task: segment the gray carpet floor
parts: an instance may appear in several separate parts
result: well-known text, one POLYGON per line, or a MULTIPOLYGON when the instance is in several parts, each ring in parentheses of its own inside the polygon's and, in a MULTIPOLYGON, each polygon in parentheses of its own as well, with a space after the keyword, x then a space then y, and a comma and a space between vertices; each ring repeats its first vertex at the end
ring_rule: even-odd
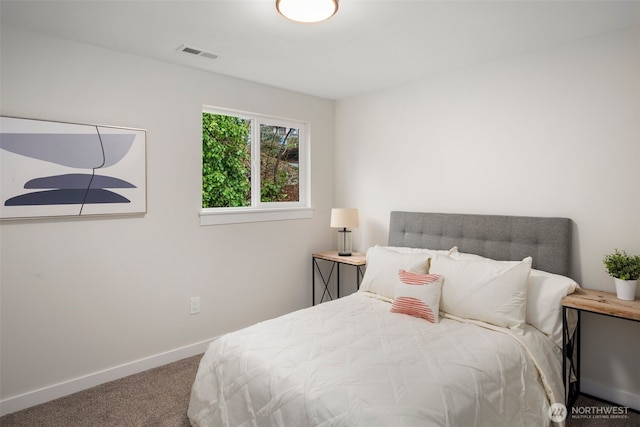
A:
MULTIPOLYGON (((186 427, 190 425, 186 415, 191 388, 202 355, 198 355, 67 396, 11 414, 0 417, 0 427, 186 427)), ((618 406, 596 400, 586 396, 580 396, 575 406, 581 409, 582 414, 567 418, 566 427, 640 427, 640 414, 629 410, 624 417, 606 419, 601 415, 593 414, 595 407, 618 406)))
POLYGON ((186 427, 190 426, 186 413, 192 384, 202 355, 198 355, 147 371, 104 384, 5 416, 0 418, 0 427, 148 427, 186 427))

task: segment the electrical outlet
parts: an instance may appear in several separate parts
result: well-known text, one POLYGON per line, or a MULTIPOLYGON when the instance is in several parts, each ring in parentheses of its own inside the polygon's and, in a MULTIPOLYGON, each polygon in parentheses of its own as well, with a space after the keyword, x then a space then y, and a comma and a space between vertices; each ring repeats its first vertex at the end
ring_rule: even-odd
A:
POLYGON ((200 313, 200 297, 194 297, 190 298, 190 315, 194 315, 200 313))

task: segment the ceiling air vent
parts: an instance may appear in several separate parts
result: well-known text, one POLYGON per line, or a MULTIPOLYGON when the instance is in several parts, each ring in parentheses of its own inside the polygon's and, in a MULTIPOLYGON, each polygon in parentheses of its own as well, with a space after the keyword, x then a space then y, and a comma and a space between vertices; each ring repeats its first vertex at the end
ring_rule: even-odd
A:
POLYGON ((177 50, 188 54, 192 54, 192 55, 205 57, 211 59, 217 59, 220 57, 217 54, 210 52, 184 44, 182 44, 177 50))

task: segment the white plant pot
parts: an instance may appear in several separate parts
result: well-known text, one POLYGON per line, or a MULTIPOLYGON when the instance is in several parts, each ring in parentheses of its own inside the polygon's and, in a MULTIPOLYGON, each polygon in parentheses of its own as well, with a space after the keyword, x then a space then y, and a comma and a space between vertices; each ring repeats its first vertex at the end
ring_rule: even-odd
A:
POLYGON ((638 280, 622 280, 614 277, 617 297, 618 299, 631 301, 635 300, 636 288, 637 288, 638 280))

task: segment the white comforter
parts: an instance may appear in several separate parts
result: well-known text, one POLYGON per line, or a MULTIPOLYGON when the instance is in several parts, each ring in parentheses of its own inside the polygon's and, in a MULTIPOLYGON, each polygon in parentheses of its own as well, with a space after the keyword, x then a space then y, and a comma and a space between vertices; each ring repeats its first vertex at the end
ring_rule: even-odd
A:
POLYGON ((193 426, 437 426, 542 426, 551 423, 547 414, 549 402, 562 401, 562 385, 559 350, 544 335, 529 327, 524 335, 516 336, 505 329, 444 318, 438 324, 401 314, 389 313, 390 303, 358 293, 337 300, 299 311, 222 336, 211 344, 202 360, 193 386, 188 415, 193 426))

